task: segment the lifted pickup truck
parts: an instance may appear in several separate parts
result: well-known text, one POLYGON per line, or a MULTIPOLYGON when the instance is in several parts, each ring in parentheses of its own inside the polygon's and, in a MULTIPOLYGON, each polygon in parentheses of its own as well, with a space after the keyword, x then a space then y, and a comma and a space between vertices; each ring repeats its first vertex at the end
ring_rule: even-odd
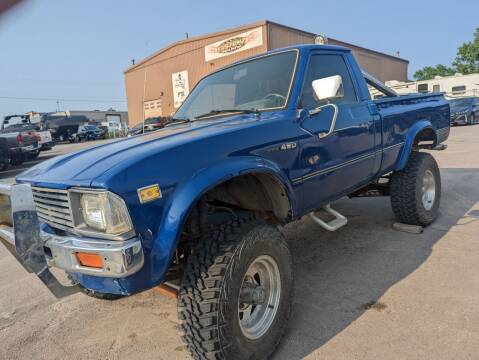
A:
POLYGON ((3 153, 2 156, 3 161, 0 165, 1 170, 5 170, 8 166, 8 164, 15 165, 21 165, 24 161, 38 156, 39 151, 38 136, 34 130, 18 129, 14 131, 0 131, 0 141, 1 145, 0 148, 3 153))
MULTIPOLYGON (((41 117, 39 116, 33 119, 38 119, 37 122, 33 122, 30 115, 27 114, 23 115, 11 115, 5 116, 3 120, 0 125, 0 129, 2 133, 9 133, 21 131, 24 132, 30 132, 34 131, 37 136, 39 148, 39 151, 44 151, 53 149, 54 144, 51 134, 49 130, 44 129, 44 125, 41 121, 41 117)), ((36 154, 37 156, 39 152, 37 150, 36 154)))
POLYGON ((278 344, 287 326, 293 295, 292 259, 286 242, 278 226, 308 215, 323 228, 333 232, 347 223, 347 219, 329 205, 344 196, 390 195, 393 212, 402 223, 426 226, 437 217, 441 194, 441 181, 438 167, 433 157, 420 149, 442 149, 449 134, 449 106, 441 94, 398 96, 375 79, 362 72, 348 49, 334 46, 304 45, 274 51, 242 61, 208 75, 199 82, 174 116, 172 123, 163 129, 48 160, 19 175, 16 185, 2 185, 5 224, 12 215, 13 225, 0 227, 4 243, 26 268, 34 273, 59 297, 84 288, 91 295, 110 299, 140 292, 166 282, 170 289, 177 289, 179 318, 182 337, 193 357, 200 359, 261 359, 269 356, 278 344), (62 286, 50 271, 52 267, 65 270, 72 282, 71 287, 62 286), (385 94, 381 99, 371 101, 368 85, 385 94), (321 209, 333 214, 333 220, 327 221, 316 212, 321 209))

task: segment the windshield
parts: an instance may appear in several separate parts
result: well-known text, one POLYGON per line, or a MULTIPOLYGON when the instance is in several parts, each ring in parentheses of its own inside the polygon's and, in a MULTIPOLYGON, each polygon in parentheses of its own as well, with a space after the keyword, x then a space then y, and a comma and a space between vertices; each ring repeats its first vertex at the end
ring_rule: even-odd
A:
POLYGON ((28 119, 26 117, 22 116, 16 116, 10 117, 8 116, 4 118, 4 122, 3 123, 5 128, 12 127, 20 125, 30 125, 30 123, 28 119))
POLYGON ((285 107, 287 100, 294 71, 298 51, 292 50, 255 59, 229 67, 209 75, 200 81, 176 113, 174 118, 185 118, 193 120, 195 117, 212 112, 226 110, 237 111, 246 110, 262 110, 285 107))
POLYGON ((89 131, 93 131, 97 130, 97 127, 89 125, 85 126, 84 125, 84 129, 89 131))
POLYGON ((452 100, 450 103, 450 107, 453 108, 458 108, 471 105, 473 100, 472 98, 463 98, 465 99, 460 99, 452 100))

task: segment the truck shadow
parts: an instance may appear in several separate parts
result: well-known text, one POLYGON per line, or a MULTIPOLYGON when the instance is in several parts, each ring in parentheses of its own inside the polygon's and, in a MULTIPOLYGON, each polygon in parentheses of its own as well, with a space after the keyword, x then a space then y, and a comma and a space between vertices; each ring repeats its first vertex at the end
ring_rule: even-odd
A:
POLYGON ((395 221, 388 198, 345 199, 336 203, 334 207, 347 216, 349 221, 348 225, 334 233, 330 233, 320 228, 310 219, 306 217, 294 226, 287 226, 284 230, 293 255, 295 282, 294 302, 288 332, 274 356, 275 359, 301 359, 318 349, 345 329, 367 311, 388 311, 387 304, 378 301, 386 291, 419 268, 430 256, 433 246, 454 226, 466 226, 471 222, 479 220, 479 210, 470 210, 479 200, 479 169, 441 169, 443 190, 439 218, 420 235, 410 234, 393 230, 391 225, 395 221))

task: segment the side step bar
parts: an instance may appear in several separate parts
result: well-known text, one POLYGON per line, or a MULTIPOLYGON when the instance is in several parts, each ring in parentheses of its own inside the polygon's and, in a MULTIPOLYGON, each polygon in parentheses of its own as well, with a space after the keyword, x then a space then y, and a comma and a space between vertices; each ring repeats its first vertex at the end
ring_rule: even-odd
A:
POLYGON ((325 229, 329 231, 335 231, 347 224, 347 218, 341 214, 330 207, 330 203, 322 208, 324 210, 336 218, 328 222, 325 221, 316 216, 314 212, 312 212, 309 214, 312 219, 318 224, 325 229))

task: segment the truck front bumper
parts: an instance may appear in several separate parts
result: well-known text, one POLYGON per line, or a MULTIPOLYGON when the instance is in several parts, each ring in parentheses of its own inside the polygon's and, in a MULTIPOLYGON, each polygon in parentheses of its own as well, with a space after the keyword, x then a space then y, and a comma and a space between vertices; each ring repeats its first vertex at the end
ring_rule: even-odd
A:
POLYGON ((35 273, 39 278, 51 291, 57 297, 67 296, 82 289, 75 283, 65 285, 61 284, 50 271, 50 267, 60 268, 71 274, 79 273, 98 277, 123 278, 133 274, 139 270, 144 265, 144 258, 142 246, 139 239, 135 238, 124 241, 113 241, 98 239, 78 237, 73 235, 61 236, 41 230, 33 198, 33 194, 29 184, 8 184, 0 183, 0 241, 24 267, 27 271, 35 273), (78 260, 77 253, 85 253, 98 255, 102 260, 102 268, 82 266, 78 260))

